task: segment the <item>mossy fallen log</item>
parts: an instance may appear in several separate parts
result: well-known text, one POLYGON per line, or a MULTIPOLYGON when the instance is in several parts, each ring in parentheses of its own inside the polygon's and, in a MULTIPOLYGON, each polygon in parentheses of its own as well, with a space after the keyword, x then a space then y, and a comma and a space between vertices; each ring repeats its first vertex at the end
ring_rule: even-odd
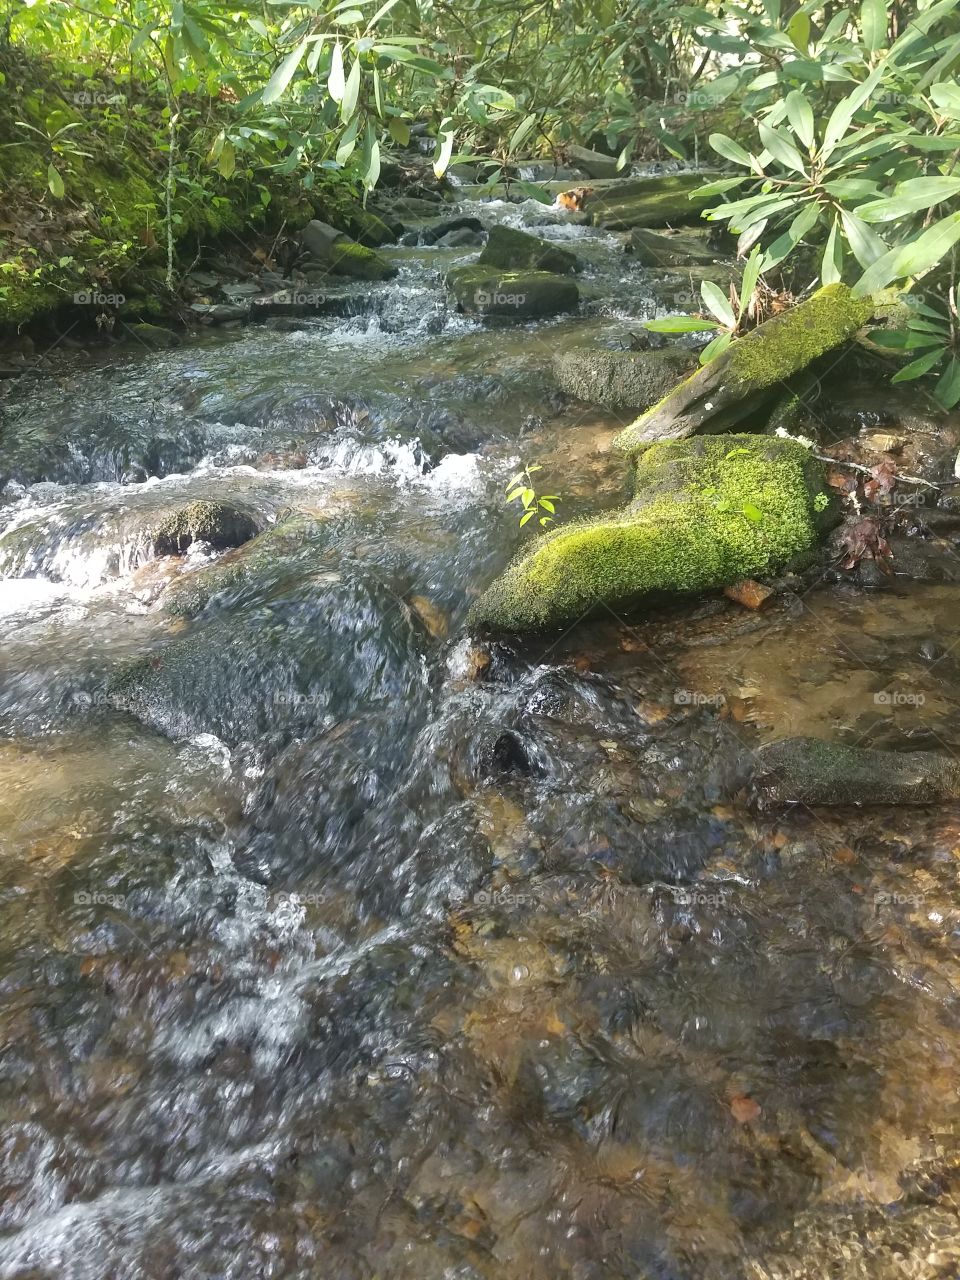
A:
POLYGON ((874 308, 871 300, 856 299, 845 285, 833 284, 820 289, 803 303, 761 325, 732 344, 724 353, 694 373, 618 435, 615 444, 629 454, 655 441, 682 438, 701 432, 729 429, 754 410, 760 395, 781 384, 823 355, 847 341, 870 319, 874 308))

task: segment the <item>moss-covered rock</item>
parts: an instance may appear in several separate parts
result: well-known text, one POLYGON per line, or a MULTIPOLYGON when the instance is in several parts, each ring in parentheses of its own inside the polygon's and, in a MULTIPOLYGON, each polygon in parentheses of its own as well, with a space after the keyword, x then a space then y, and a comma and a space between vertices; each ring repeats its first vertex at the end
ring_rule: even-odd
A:
POLYGON ((260 525, 253 513, 233 504, 213 501, 195 501, 165 517, 155 530, 152 538, 157 555, 184 553, 192 543, 201 541, 217 549, 236 547, 254 537, 260 530, 260 525))
POLYGON ((351 236, 361 245, 372 248, 377 248, 384 245, 395 243, 397 238, 392 228, 374 212, 358 205, 351 211, 347 225, 351 236))
POLYGON ((461 310, 468 313, 517 319, 535 318, 575 311, 579 304, 579 292, 576 284, 567 278, 546 271, 530 271, 512 272, 475 264, 454 269, 447 273, 446 282, 461 310))
POLYGON ((636 227, 660 227, 698 224, 702 212, 716 197, 694 196, 693 192, 705 182, 700 174, 679 174, 668 176, 640 179, 615 185, 594 194, 589 198, 588 209, 594 224, 610 230, 630 230, 636 227))
POLYGON ((706 266, 712 264, 718 256, 707 244, 709 231, 698 234, 691 232, 672 235, 653 231, 645 227, 634 227, 630 239, 630 248, 637 262, 642 265, 657 268, 692 266, 706 266))
POLYGON ((343 240, 339 240, 330 247, 329 269, 332 274, 364 280, 385 280, 397 276, 397 269, 380 255, 373 250, 362 245, 343 240))
POLYGON ((557 384, 567 394, 581 400, 608 408, 644 409, 662 399, 697 363, 697 356, 687 348, 667 347, 662 349, 639 352, 598 349, 574 349, 555 353, 553 360, 553 369, 557 384))
POLYGON ((507 226, 498 225, 491 228, 486 244, 477 263, 512 271, 528 269, 566 274, 577 270, 578 260, 573 253, 527 233, 507 226))
POLYGON ((755 411, 758 397, 783 383, 824 354, 853 337, 857 330, 867 323, 873 311, 872 301, 855 298, 847 286, 837 283, 822 288, 803 303, 765 323, 732 344, 722 355, 698 370, 622 432, 614 443, 625 452, 633 452, 657 440, 682 438, 696 432, 730 426, 755 411))
POLYGON ((746 577, 763 576, 809 556, 833 517, 833 503, 823 484, 822 468, 809 451, 797 442, 745 435, 700 437, 652 446, 637 461, 635 499, 625 509, 565 526, 538 538, 531 550, 521 555, 478 601, 470 614, 473 626, 504 632, 525 632, 573 624, 599 603, 618 610, 633 609, 644 597, 718 589, 746 577))
POLYGON ((960 799, 960 764, 944 753, 923 751, 903 752, 870 749, 799 736, 768 744, 753 753, 750 763, 751 782, 757 794, 776 803, 796 803, 819 806, 848 805, 892 805, 941 803, 960 799))

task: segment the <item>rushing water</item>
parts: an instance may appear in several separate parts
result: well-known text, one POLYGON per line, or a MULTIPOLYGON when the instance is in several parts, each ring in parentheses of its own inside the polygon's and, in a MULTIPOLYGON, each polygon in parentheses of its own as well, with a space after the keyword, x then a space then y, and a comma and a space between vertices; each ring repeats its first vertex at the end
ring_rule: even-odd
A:
POLYGON ((449 311, 437 272, 468 254, 397 248, 398 279, 369 290, 357 315, 218 333, 171 352, 82 358, 11 397, 24 433, 70 440, 36 475, 10 484, 0 506, 0 1115, 0 1277, 316 1277, 320 1280, 717 1280, 739 1277, 943 1277, 957 1275, 958 816, 954 811, 755 812, 730 781, 756 743, 804 731, 877 744, 960 745, 960 666, 952 644, 960 616, 954 587, 903 583, 874 598, 843 585, 790 597, 758 616, 714 600, 634 621, 607 616, 519 652, 464 635, 464 611, 521 541, 502 486, 519 464, 536 459, 568 515, 621 501, 624 469, 608 451, 618 415, 564 408, 553 394, 549 358, 563 343, 617 341, 654 303, 619 241, 528 205, 464 205, 574 244, 587 262, 584 314, 558 322, 487 329, 449 311), (149 531, 166 511, 212 496, 236 502, 285 536, 246 573, 243 552, 155 559, 149 531), (123 711, 115 673, 147 654, 156 675, 148 696, 123 711), (196 596, 192 584, 219 568, 216 589, 196 596))

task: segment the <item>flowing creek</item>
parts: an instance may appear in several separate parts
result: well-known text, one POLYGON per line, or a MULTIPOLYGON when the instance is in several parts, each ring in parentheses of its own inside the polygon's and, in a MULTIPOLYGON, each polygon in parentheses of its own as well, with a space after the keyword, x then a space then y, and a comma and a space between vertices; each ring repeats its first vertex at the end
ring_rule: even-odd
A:
POLYGON ((757 812, 730 792, 730 775, 756 744, 797 733, 847 736, 876 745, 960 746, 960 602, 952 584, 900 582, 881 594, 833 584, 752 615, 725 600, 698 601, 634 622, 609 616, 522 650, 472 643, 462 627, 467 607, 524 539, 502 487, 523 462, 538 460, 567 517, 622 501, 626 475, 608 445, 627 415, 564 406, 552 389, 550 356, 565 343, 612 342, 657 305, 619 239, 535 206, 463 200, 462 211, 574 244, 587 263, 580 317, 518 326, 484 326, 452 311, 438 273, 474 253, 419 247, 388 249, 399 277, 365 289, 356 314, 214 332, 172 351, 78 355, 10 397, 23 431, 57 428, 74 442, 41 484, 10 485, 0 501, 0 1277, 314 1277, 333 1280, 675 1280, 956 1276, 960 1038, 957 867, 960 815, 950 809, 757 812), (284 536, 245 573, 240 552, 225 552, 217 590, 194 600, 190 584, 218 558, 201 546, 182 557, 153 558, 149 529, 187 501, 234 501, 284 536), (146 655, 157 678, 134 715, 117 707, 116 674, 146 655), (152 478, 120 483, 139 458, 152 478))

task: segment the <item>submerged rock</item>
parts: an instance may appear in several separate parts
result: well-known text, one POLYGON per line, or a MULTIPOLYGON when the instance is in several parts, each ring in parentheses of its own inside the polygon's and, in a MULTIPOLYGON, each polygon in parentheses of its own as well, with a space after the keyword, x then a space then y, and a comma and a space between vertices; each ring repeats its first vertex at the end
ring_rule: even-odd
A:
POLYGON ((679 439, 699 431, 733 426, 757 408, 758 398, 851 337, 868 321, 873 311, 872 301, 855 298, 845 285, 835 284, 823 287, 803 303, 757 327, 679 385, 673 392, 620 433, 615 444, 630 453, 655 440, 679 439))
POLYGON ((490 231, 486 245, 477 263, 514 271, 528 269, 566 274, 575 271, 579 265, 576 256, 569 251, 522 231, 502 225, 496 225, 490 231))
POLYGON ((707 245, 707 233, 666 234, 637 226, 631 233, 630 246, 637 262, 645 266, 660 268, 694 265, 708 265, 714 262, 717 256, 707 245))
POLYGON ((747 435, 726 435, 665 443, 648 448, 637 461, 635 499, 625 509, 561 527, 537 539, 532 549, 520 556, 474 605, 469 619, 475 627, 519 633, 575 623, 599 603, 615 609, 631 609, 646 597, 718 589, 747 577, 761 576, 808 557, 833 519, 833 501, 824 487, 822 467, 805 447, 795 442, 747 435))
POLYGON ((579 304, 579 291, 574 281, 546 271, 506 271, 477 264, 455 268, 447 274, 446 281, 461 310, 468 313, 524 319, 542 317, 576 310, 579 304))
POLYGON ((558 386, 567 394, 580 400, 610 408, 645 409, 660 400, 695 366, 697 357, 692 351, 677 346, 658 350, 640 351, 589 350, 577 349, 556 353, 553 359, 553 370, 558 386))
POLYGON ((766 745, 757 750, 751 770, 753 787, 761 796, 774 802, 813 805, 882 805, 927 804, 960 800, 960 763, 943 753, 924 751, 902 752, 870 749, 829 742, 811 737, 794 737, 766 745))
POLYGON ((145 322, 139 322, 128 326, 129 332, 142 343, 153 350, 166 349, 179 346, 181 342, 180 336, 171 329, 145 322))
POLYGON ((158 555, 177 554, 185 551, 194 542, 205 542, 215 549, 236 547, 253 538, 260 530, 260 525, 253 514, 236 505, 215 501, 195 501, 165 517, 153 532, 153 544, 158 555))

